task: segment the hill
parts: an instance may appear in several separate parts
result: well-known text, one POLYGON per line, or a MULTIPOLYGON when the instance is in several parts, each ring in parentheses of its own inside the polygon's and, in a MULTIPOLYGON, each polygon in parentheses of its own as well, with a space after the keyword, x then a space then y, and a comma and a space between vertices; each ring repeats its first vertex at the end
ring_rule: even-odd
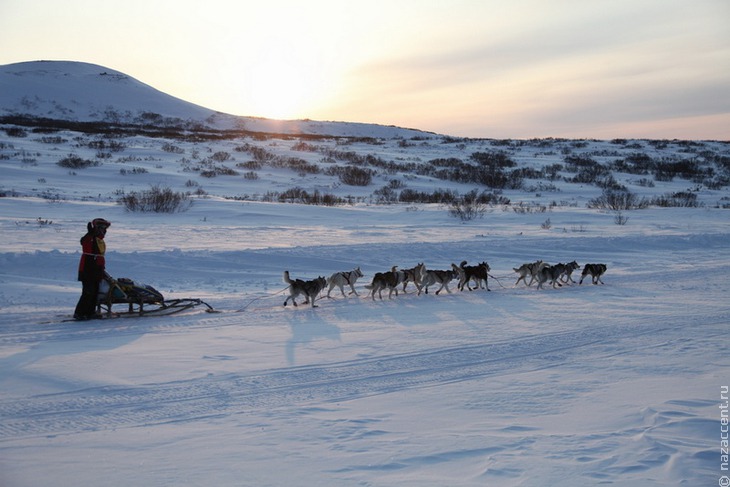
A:
POLYGON ((372 137, 410 137, 423 133, 419 131, 372 124, 299 120, 287 121, 238 116, 217 112, 171 96, 125 74, 99 65, 70 61, 33 61, 0 66, 0 117, 28 117, 64 121, 143 125, 150 124, 194 128, 206 128, 218 130, 241 130, 272 133, 372 137))

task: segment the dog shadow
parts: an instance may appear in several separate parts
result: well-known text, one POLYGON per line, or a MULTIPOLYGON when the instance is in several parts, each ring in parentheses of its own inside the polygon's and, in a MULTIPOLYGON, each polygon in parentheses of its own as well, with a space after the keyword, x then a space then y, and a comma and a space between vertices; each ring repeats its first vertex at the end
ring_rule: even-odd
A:
POLYGON ((337 341, 341 341, 341 329, 336 325, 323 319, 316 309, 307 309, 305 310, 300 310, 288 317, 288 323, 291 330, 291 338, 287 340, 285 347, 286 358, 289 366, 296 366, 296 356, 297 348, 313 342, 320 339, 327 339, 337 341))

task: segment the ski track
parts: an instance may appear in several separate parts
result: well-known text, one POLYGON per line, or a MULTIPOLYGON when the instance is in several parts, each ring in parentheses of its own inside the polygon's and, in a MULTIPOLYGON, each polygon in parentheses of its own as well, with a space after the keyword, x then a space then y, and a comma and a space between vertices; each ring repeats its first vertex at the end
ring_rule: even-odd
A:
MULTIPOLYGON (((29 328, 27 323, 15 323, 11 325, 3 325, 3 332, 0 336, 0 346, 31 344, 50 341, 54 342, 136 335, 143 333, 175 333, 181 328, 190 330, 194 329, 226 326, 221 323, 198 319, 193 322, 171 320, 168 315, 150 316, 141 317, 133 316, 123 316, 89 322, 76 322, 68 316, 62 316, 55 320, 40 324, 29 328)), ((174 316, 179 319, 189 316, 199 315, 205 311, 191 311, 174 316)), ((242 326, 240 323, 229 323, 227 326, 242 326)), ((230 310, 222 313, 231 313, 230 310)))
POLYGON ((415 388, 434 387, 459 381, 476 380, 483 377, 538 370, 610 355, 618 348, 623 353, 665 341, 666 334, 692 327, 722 323, 722 317, 710 322, 704 317, 703 322, 689 324, 653 323, 641 325, 607 326, 525 336, 515 340, 438 349, 327 364, 280 369, 249 375, 234 374, 220 377, 207 377, 127 388, 103 386, 65 393, 53 394, 0 402, 0 441, 30 437, 49 436, 153 425, 246 413, 255 410, 270 410, 349 400, 415 388))

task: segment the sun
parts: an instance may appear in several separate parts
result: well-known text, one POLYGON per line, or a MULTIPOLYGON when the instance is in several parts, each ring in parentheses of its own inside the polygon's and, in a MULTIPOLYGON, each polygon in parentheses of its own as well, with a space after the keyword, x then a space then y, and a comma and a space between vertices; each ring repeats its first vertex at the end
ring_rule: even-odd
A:
POLYGON ((323 74, 316 64, 290 56, 278 54, 270 56, 261 60, 251 67, 245 77, 247 97, 253 113, 267 118, 284 119, 308 118, 312 111, 323 102, 326 97, 327 91, 323 74))

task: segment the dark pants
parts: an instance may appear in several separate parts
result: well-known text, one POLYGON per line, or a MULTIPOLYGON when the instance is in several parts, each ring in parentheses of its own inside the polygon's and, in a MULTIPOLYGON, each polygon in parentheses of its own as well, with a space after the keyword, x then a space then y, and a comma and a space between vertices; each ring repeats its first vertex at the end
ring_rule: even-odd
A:
POLYGON ((97 297, 100 283, 98 279, 82 280, 82 294, 77 304, 74 314, 74 318, 87 319, 96 318, 97 297))

